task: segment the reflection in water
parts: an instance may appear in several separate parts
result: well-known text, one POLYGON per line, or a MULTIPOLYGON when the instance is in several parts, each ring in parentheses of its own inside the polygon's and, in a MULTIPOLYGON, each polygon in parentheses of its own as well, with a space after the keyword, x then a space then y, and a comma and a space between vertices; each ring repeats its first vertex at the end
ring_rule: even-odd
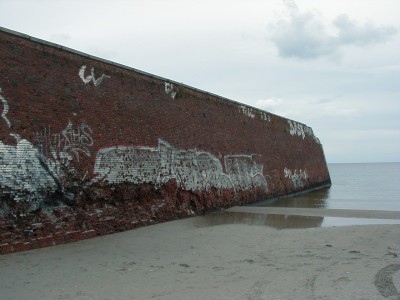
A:
POLYGON ((287 207, 308 208, 327 208, 328 204, 326 203, 329 198, 330 188, 323 188, 320 189, 292 196, 278 198, 261 201, 251 204, 250 206, 275 207, 287 207))
POLYGON ((220 225, 225 224, 237 224, 260 225, 264 225, 273 227, 278 229, 293 228, 305 228, 320 227, 323 221, 324 217, 316 216, 306 216, 284 215, 273 215, 257 214, 249 213, 227 212, 221 212, 217 213, 213 213, 202 218, 208 226, 220 225))
MULTIPOLYGON (((292 228, 305 228, 320 227, 325 217, 317 216, 299 216, 293 215, 263 214, 228 212, 220 212, 204 216, 203 220, 210 226, 214 225, 231 224, 265 225, 279 229, 292 228)), ((329 197, 330 188, 324 188, 294 196, 286 197, 261 201, 249 205, 251 206, 270 207, 286 207, 309 208, 323 208, 327 207, 327 200, 329 197)))

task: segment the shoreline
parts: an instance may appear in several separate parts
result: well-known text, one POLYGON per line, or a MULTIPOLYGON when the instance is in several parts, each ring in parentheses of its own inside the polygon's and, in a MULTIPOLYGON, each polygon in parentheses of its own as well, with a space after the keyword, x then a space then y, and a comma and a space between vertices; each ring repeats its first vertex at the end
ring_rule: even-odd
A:
POLYGON ((133 230, 48 248, 0 256, 0 289, 3 299, 216 299, 398 299, 400 287, 399 255, 400 225, 360 225, 340 227, 324 227, 301 229, 277 229, 267 226, 239 224, 207 225, 207 215, 153 225, 133 230))

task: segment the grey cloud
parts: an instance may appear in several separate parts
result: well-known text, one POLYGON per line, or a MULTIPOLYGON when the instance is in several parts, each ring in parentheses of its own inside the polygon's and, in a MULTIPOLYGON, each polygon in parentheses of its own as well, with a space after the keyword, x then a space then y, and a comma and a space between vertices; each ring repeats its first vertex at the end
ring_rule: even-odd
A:
POLYGON ((289 20, 281 20, 276 23, 269 25, 272 32, 271 40, 277 48, 281 57, 291 57, 303 59, 315 59, 324 56, 337 56, 341 47, 348 45, 354 45, 359 46, 380 43, 386 41, 392 36, 397 33, 397 29, 389 26, 376 26, 371 23, 367 23, 364 25, 359 25, 356 21, 352 20, 345 14, 340 15, 335 18, 332 24, 338 31, 337 35, 328 32, 326 26, 323 21, 317 14, 310 12, 300 12, 293 1, 285 1, 289 14, 289 20))
POLYGON ((397 29, 393 27, 385 26, 377 27, 370 23, 366 23, 364 26, 360 25, 355 21, 350 19, 345 13, 336 17, 333 23, 339 30, 338 39, 339 43, 344 44, 366 45, 371 44, 384 42, 390 38, 393 35, 397 33, 397 29))
POLYGON ((273 26, 274 33, 272 40, 278 48, 280 56, 285 57, 296 57, 304 59, 308 59, 331 54, 334 50, 334 40, 326 32, 322 22, 317 19, 312 13, 305 13, 301 14, 297 13, 292 13, 289 21, 281 20, 273 26))
POLYGON ((315 101, 310 103, 312 104, 321 105, 321 104, 325 104, 333 102, 333 100, 329 99, 319 99, 315 101))

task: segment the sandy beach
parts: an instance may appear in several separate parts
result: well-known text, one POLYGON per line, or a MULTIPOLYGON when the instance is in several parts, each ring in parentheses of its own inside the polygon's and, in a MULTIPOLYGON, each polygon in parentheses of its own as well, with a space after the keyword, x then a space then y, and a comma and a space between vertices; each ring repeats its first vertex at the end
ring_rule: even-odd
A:
POLYGON ((233 224, 210 225, 210 216, 201 216, 155 225, 135 230, 54 247, 0 256, 0 299, 111 299, 115 300, 130 299, 399 299, 400 283, 400 225, 370 225, 339 227, 295 229, 278 229, 263 225, 233 224))

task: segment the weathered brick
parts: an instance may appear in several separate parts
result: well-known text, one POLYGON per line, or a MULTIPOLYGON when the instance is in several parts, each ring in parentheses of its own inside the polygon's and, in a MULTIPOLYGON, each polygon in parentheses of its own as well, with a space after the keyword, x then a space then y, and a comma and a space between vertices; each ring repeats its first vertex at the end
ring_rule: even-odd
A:
POLYGON ((0 187, 0 199, 7 205, 0 205, 0 232, 1 254, 68 242, 197 214, 331 184, 321 144, 306 125, 162 78, 57 47, 4 30, 0 30, 0 187))

